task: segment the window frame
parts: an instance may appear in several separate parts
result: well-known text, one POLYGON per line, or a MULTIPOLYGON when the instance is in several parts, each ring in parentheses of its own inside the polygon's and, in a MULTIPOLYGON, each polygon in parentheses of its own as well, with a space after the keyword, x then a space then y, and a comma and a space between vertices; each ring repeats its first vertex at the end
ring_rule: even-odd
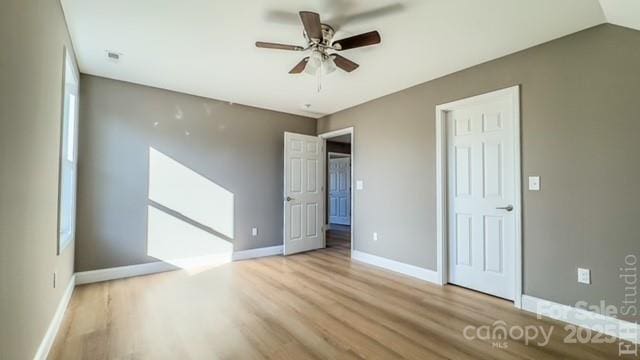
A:
POLYGON ((80 79, 78 67, 72 54, 67 48, 63 46, 62 76, 60 136, 58 182, 57 247, 57 254, 60 255, 69 245, 75 241, 77 196, 77 180, 79 109, 79 83, 80 79), (69 120, 73 119, 73 130, 71 138, 72 142, 73 160, 68 160, 69 148, 69 120), (72 96, 75 104, 73 109, 69 108, 72 96))

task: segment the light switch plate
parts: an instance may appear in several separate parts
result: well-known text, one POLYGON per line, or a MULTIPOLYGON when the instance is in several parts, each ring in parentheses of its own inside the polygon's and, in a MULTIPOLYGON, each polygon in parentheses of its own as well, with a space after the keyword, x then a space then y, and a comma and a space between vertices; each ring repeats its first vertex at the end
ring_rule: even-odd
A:
POLYGON ((363 190, 363 180, 357 180, 356 183, 356 189, 359 190, 363 190))
POLYGON ((378 240, 378 236, 377 232, 374 232, 373 235, 373 240, 376 241, 378 240))
POLYGON ((534 191, 540 191, 540 177, 538 176, 529 176, 529 190, 534 191))
POLYGON ((578 282, 581 283, 586 284, 590 284, 590 269, 578 268, 578 282))
POLYGON ((258 234, 258 228, 254 227, 253 229, 252 227, 252 236, 257 236, 258 234))

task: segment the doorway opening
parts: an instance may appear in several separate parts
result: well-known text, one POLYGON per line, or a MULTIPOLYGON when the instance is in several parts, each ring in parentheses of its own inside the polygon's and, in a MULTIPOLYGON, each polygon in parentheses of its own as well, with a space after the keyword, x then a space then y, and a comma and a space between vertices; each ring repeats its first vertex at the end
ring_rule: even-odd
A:
POLYGON ((353 173, 353 129, 349 128, 320 135, 325 141, 326 156, 325 163, 325 209, 326 247, 349 251, 353 248, 352 243, 353 216, 352 212, 353 206, 352 177, 353 173))

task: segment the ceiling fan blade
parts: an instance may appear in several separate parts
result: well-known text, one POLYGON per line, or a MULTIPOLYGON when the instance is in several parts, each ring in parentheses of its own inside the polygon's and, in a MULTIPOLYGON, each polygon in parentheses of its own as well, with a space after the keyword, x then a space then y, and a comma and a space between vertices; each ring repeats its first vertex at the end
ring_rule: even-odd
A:
POLYGON ((308 37, 319 42, 323 39, 322 33, 322 29, 319 14, 313 12, 305 11, 300 11, 299 14, 304 27, 308 37))
POLYGON ((291 74, 298 74, 302 72, 305 68, 309 59, 309 57, 305 57, 288 72, 291 74))
POLYGON ((336 66, 347 72, 351 72, 358 68, 359 66, 358 64, 340 55, 336 54, 332 54, 331 56, 333 59, 336 66))
POLYGON ((256 47, 262 48, 266 48, 284 50, 300 51, 304 50, 304 48, 300 46, 291 45, 275 43, 263 42, 259 41, 255 43, 256 47))
POLYGON ((334 47, 335 45, 337 50, 344 50, 356 48, 371 45, 377 44, 381 42, 380 34, 376 31, 373 31, 365 33, 332 42, 334 47))

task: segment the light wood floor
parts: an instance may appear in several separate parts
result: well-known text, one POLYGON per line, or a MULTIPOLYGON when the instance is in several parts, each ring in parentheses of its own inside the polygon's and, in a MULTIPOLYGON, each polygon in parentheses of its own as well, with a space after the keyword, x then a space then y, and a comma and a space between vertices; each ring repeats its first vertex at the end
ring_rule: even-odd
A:
POLYGON ((542 321, 527 313, 513 309, 512 303, 453 286, 440 287, 350 260, 348 233, 332 233, 327 242, 327 249, 286 257, 279 256, 236 262, 195 274, 179 271, 80 286, 75 291, 49 358, 56 359, 329 359, 369 358, 374 359, 560 359, 617 359, 617 344, 585 345, 562 343, 566 333, 562 323, 542 321), (530 325, 555 326, 551 344, 543 347, 508 338, 506 349, 495 348, 490 341, 466 340, 462 331, 468 324, 477 326, 490 324, 501 319, 509 325, 530 325))

